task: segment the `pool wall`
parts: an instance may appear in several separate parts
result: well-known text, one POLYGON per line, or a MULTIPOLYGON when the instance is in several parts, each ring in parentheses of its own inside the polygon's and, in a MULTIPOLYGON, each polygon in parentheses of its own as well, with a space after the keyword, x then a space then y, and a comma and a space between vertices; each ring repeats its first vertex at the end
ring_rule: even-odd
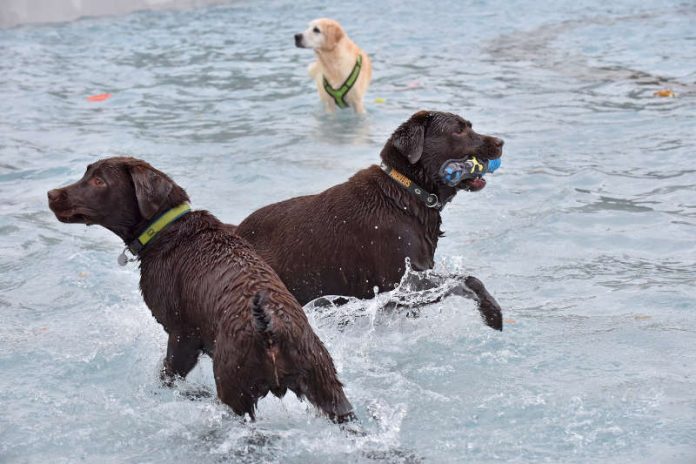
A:
POLYGON ((141 10, 177 8, 189 8, 224 3, 226 0, 121 0, 117 1, 109 0, 3 0, 0 4, 0 27, 11 27, 31 23, 47 23, 68 21, 87 16, 102 16, 123 14, 141 10))

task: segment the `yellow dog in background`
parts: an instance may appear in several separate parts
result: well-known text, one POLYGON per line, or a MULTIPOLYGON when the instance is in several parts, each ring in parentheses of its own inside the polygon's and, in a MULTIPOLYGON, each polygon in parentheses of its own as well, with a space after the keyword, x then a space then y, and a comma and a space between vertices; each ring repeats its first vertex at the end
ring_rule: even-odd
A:
POLYGON ((343 108, 351 107, 358 113, 365 113, 363 98, 370 82, 372 70, 370 60, 367 54, 352 41, 338 22, 327 18, 320 18, 310 22, 309 26, 304 32, 295 34, 295 43, 298 48, 313 48, 318 59, 309 66, 308 70, 311 77, 315 80, 320 98, 324 103, 326 110, 330 112, 335 111, 336 107, 343 108))

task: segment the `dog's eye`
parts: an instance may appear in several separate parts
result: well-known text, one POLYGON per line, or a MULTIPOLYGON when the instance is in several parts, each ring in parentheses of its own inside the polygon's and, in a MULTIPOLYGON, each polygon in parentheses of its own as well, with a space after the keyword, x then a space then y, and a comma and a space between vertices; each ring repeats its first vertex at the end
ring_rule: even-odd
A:
POLYGON ((90 180, 93 185, 97 187, 102 187, 106 186, 105 182, 100 177, 96 177, 96 176, 90 180))
POLYGON ((320 31, 318 27, 314 27, 313 30, 314 33, 320 33, 320 31))

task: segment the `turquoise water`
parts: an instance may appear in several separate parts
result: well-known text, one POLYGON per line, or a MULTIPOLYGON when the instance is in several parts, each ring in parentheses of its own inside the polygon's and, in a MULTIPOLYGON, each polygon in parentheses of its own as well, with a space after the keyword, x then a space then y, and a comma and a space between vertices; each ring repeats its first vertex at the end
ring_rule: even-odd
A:
POLYGON ((242 2, 191 11, 151 12, 0 31, 0 463, 108 463, 223 462, 304 463, 349 462, 696 463, 696 170, 692 162, 696 140, 696 10, 692 2, 566 1, 547 6, 527 1, 367 2, 360 0, 320 8, 307 2, 242 2), (193 385, 214 385, 207 358, 174 390, 159 388, 156 378, 167 340, 139 296, 137 267, 120 268, 115 263, 122 244, 106 230, 58 223, 47 208, 45 191, 79 178, 88 163, 107 154, 131 154, 145 159, 173 176, 190 193, 195 207, 208 209, 232 224, 264 204, 328 188, 375 161, 390 131, 419 108, 455 111, 472 121, 476 130, 505 138, 504 163, 481 193, 459 195, 443 214, 445 236, 438 249, 438 267, 478 275, 505 308, 506 330, 501 334, 483 327, 471 301, 455 297, 421 308, 419 318, 379 311, 378 302, 360 301, 326 312, 307 308, 313 324, 333 355, 349 396, 362 420, 363 435, 340 430, 293 398, 262 400, 256 424, 242 422, 213 400, 191 401, 183 395, 193 385), (360 119, 347 112, 325 116, 305 71, 312 52, 294 48, 292 36, 316 16, 335 16, 374 60, 374 79, 366 99, 368 114, 360 119), (678 98, 656 98, 652 93, 663 86, 676 90, 678 98), (114 97, 92 104, 85 97, 106 91, 114 97))

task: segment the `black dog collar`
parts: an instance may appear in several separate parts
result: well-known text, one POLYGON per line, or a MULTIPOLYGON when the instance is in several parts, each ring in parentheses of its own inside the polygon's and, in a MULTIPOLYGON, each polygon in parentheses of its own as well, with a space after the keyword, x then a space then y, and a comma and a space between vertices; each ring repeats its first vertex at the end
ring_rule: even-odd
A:
POLYGON ((441 202, 436 194, 430 193, 425 190, 403 174, 383 163, 379 166, 389 177, 418 198, 425 203, 428 208, 434 208, 441 212, 445 204, 441 202))

